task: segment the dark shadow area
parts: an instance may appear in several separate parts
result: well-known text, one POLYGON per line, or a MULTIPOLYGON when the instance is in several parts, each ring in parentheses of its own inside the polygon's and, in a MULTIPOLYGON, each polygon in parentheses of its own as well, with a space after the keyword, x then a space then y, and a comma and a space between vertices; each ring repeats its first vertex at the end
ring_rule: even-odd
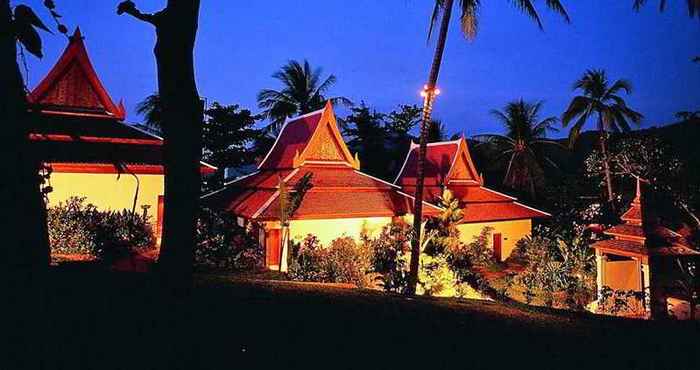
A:
POLYGON ((686 322, 645 322, 518 306, 511 307, 487 302, 421 298, 412 299, 370 291, 342 289, 312 284, 244 280, 217 276, 197 276, 191 295, 174 300, 160 292, 153 276, 148 274, 107 273, 83 266, 79 268, 66 266, 52 269, 47 275, 42 289, 38 280, 14 285, 20 291, 11 295, 5 321, 9 324, 2 352, 3 369, 249 369, 263 368, 297 369, 506 368, 566 369, 575 368, 611 368, 626 369, 697 368, 700 343, 697 339, 700 326, 686 322))

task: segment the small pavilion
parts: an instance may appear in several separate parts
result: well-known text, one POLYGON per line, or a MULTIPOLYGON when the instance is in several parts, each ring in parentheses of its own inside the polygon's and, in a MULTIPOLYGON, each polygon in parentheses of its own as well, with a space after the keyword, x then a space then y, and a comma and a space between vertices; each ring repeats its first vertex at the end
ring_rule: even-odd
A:
MULTIPOLYGON (((400 187, 364 173, 360 170, 360 159, 351 154, 339 131, 331 102, 322 109, 288 120, 281 130, 274 144, 255 172, 227 183, 224 188, 203 197, 204 204, 212 208, 222 209, 237 217, 240 226, 253 222, 260 226, 259 243, 265 248, 266 266, 271 269, 286 269, 283 245, 287 245, 280 221, 280 186, 283 182, 290 191, 305 175, 310 175, 312 187, 303 197, 297 209, 290 217, 287 234, 291 240, 298 241, 313 233, 325 246, 336 238, 346 235, 357 239, 363 234, 372 235, 397 218, 411 218, 414 198, 408 194, 401 191, 400 187)), ((424 216, 439 215, 440 207, 425 203, 424 216)))
POLYGON ((654 318, 667 316, 670 303, 683 304, 674 291, 674 280, 678 272, 676 259, 700 258, 700 252, 694 249, 686 237, 662 225, 645 200, 642 181, 637 181, 636 195, 629 208, 621 217, 622 223, 605 230, 604 234, 611 238, 597 242, 590 246, 596 250, 597 286, 599 292, 605 287, 616 290, 643 292, 646 298, 640 302, 630 302, 635 310, 654 318))
MULTIPOLYGON (((499 261, 507 259, 515 248, 518 241, 531 233, 533 219, 549 217, 548 213, 524 205, 515 198, 485 187, 483 177, 479 174, 470 154, 467 141, 463 137, 458 140, 432 143, 428 144, 425 160, 424 200, 436 204, 444 189, 449 189, 460 202, 463 212, 463 218, 458 228, 462 242, 469 243, 486 227, 493 228, 491 246, 494 251, 494 258, 499 261)), ((419 145, 412 143, 403 165, 394 183, 402 188, 407 194, 415 194, 419 145)))
MULTIPOLYGON (((48 194, 49 207, 76 196, 82 197, 100 209, 122 210, 127 209, 150 215, 159 238, 162 217, 164 186, 164 170, 162 160, 163 139, 123 122, 126 115, 123 103, 115 104, 100 80, 89 58, 80 29, 76 29, 62 55, 50 71, 27 97, 35 114, 31 122, 30 139, 33 150, 38 151, 46 165, 52 169, 49 181, 53 191, 48 194)), ((202 163, 201 170, 202 174, 212 174, 216 169, 212 166, 202 163)))

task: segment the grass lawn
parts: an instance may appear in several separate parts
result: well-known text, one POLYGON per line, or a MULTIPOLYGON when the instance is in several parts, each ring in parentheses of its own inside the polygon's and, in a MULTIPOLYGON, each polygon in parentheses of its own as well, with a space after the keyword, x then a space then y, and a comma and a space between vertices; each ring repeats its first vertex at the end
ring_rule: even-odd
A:
POLYGON ((9 340, 3 345, 1 369, 37 368, 86 369, 251 369, 260 368, 293 369, 389 369, 412 368, 430 369, 481 368, 566 369, 570 368, 697 369, 700 353, 700 325, 684 322, 652 322, 614 318, 520 306, 510 307, 495 303, 454 299, 409 298, 373 291, 312 284, 256 280, 220 275, 198 275, 192 294, 177 301, 160 296, 149 274, 110 274, 97 271, 53 271, 49 273, 45 293, 28 285, 18 295, 9 295, 9 330, 2 330, 9 340))

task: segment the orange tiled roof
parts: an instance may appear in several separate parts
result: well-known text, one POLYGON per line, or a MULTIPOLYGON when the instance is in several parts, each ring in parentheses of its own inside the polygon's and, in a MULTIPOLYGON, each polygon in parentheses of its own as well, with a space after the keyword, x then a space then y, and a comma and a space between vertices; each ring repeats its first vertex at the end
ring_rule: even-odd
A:
MULTIPOLYGON (((483 186, 481 177, 478 173, 469 152, 467 141, 463 138, 455 141, 432 143, 427 146, 426 157, 424 199, 435 202, 441 194, 444 186, 451 190, 464 208, 464 223, 471 223, 549 217, 548 213, 531 208, 517 202, 515 198, 489 189, 483 186)), ((403 188, 406 193, 413 194, 415 190, 418 149, 417 144, 412 144, 403 166, 394 183, 403 188)))
MULTIPOLYGON (((399 187, 363 173, 357 169, 359 161, 353 159, 338 131, 331 105, 322 110, 288 121, 272 148, 255 173, 227 184, 224 188, 203 197, 203 203, 214 208, 222 208, 242 217, 263 220, 274 220, 279 218, 279 185, 282 180, 291 192, 300 179, 307 174, 311 174, 312 189, 306 194, 292 219, 317 219, 395 216, 411 213, 414 198, 401 192, 399 187)), ((437 215, 440 208, 426 203, 425 216, 437 215)))

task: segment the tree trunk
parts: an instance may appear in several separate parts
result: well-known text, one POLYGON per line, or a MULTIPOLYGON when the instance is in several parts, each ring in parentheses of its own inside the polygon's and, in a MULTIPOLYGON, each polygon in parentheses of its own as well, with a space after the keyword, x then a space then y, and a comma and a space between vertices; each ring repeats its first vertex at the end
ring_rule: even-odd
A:
POLYGON ((41 192, 38 173, 40 164, 38 154, 30 150, 28 137, 32 116, 28 112, 25 88, 17 61, 16 40, 12 26, 12 18, 9 0, 0 0, 0 72, 0 122, 4 123, 2 131, 2 143, 0 154, 3 159, 0 168, 5 177, 0 183, 0 200, 5 214, 0 223, 0 234, 4 238, 0 249, 0 270, 12 269, 33 270, 48 267, 49 253, 45 206, 41 192))
POLYGON ((157 64, 158 86, 162 107, 164 144, 163 149, 163 160, 165 171, 164 212, 163 233, 159 263, 159 270, 165 283, 174 288, 187 288, 191 284, 193 255, 201 182, 200 171, 203 106, 198 94, 195 80, 193 51, 198 27, 200 0, 169 0, 165 9, 154 15, 152 20, 156 28, 157 39, 154 51, 157 64))
POLYGON ((612 184, 611 174, 608 155, 607 150, 607 142, 606 133, 603 131, 601 131, 599 141, 600 143, 601 153, 603 157, 604 172, 607 191, 608 201, 614 210, 614 196, 612 184))
POLYGON ((417 163, 417 172, 416 187, 414 203, 414 220, 413 225, 414 231, 414 235, 411 241, 411 250, 410 269, 408 279, 407 294, 414 295, 417 287, 420 252, 421 229, 422 221, 422 204, 423 198, 425 157, 427 148, 427 139, 429 126, 431 121, 432 107, 436 87, 446 42, 453 5, 453 0, 446 0, 444 6, 444 11, 433 61, 427 85, 426 94, 423 111, 423 115, 421 123, 419 152, 417 163))

